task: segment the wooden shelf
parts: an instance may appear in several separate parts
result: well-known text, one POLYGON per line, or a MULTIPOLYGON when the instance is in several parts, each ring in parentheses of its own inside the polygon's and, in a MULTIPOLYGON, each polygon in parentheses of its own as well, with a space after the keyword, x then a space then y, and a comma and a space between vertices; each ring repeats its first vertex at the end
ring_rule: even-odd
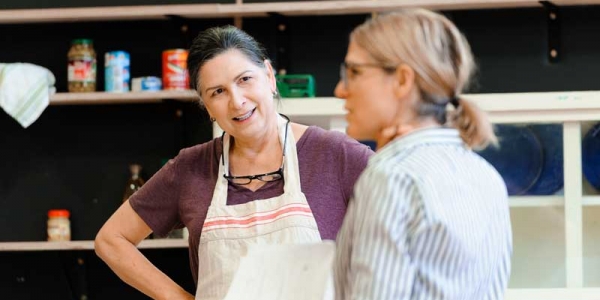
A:
POLYGON ((560 206, 564 206, 564 196, 560 195, 551 195, 547 196, 509 196, 509 205, 511 208, 532 207, 537 207, 560 206))
MULTIPOLYGON (((35 242, 0 242, 0 251, 40 251, 63 250, 94 250, 94 241, 79 241, 57 242, 37 241, 35 242)), ((143 240, 138 246, 139 249, 177 248, 188 248, 188 241, 184 239, 155 239, 153 240, 143 240)))
POLYGON ((600 196, 594 195, 591 195, 587 196, 583 196, 582 199, 582 204, 585 206, 600 206, 600 196))
POLYGON ((530 300, 565 300, 569 299, 586 300, 595 300, 599 299, 600 292, 600 288, 545 288, 541 289, 508 289, 505 295, 505 300, 521 300, 525 299, 530 300))
MULTIPOLYGON (((531 93, 508 93, 486 94, 466 94, 462 97, 473 101, 483 110, 487 112, 492 123, 559 123, 571 121, 595 121, 600 120, 600 91, 582 91, 578 92, 553 92, 531 93)), ((322 117, 326 116, 333 117, 344 117, 343 100, 332 97, 322 97, 320 98, 290 99, 283 99, 281 111, 290 115, 322 117)))
POLYGON ((80 93, 59 93, 55 94, 50 97, 50 105, 92 105, 115 104, 149 103, 157 103, 165 100, 194 101, 199 99, 195 91, 190 90, 182 91, 166 91, 148 92, 137 92, 115 93, 100 92, 80 93))
MULTIPOLYGON (((600 91, 583 91, 580 92, 511 93, 485 94, 465 94, 463 98, 472 100, 482 109, 488 113, 492 122, 497 123, 556 123, 568 121, 589 121, 600 120, 600 91)), ((186 91, 133 92, 123 93, 108 93, 104 92, 82 93, 58 93, 50 97, 50 105, 89 105, 112 104, 147 103, 161 102, 168 99, 180 101, 197 101, 199 96, 193 91, 186 91)), ((318 97, 316 98, 283 98, 278 108, 281 112, 290 116, 319 118, 330 117, 343 117, 345 113, 343 100, 333 97, 318 97)))
POLYGON ((468 94, 464 95, 465 99, 471 99, 481 108, 488 113, 492 122, 497 123, 558 123, 568 121, 583 121, 600 120, 600 91, 581 91, 579 92, 554 92, 532 93, 510 93, 488 94, 468 94))
MULTIPOLYGON (((162 5, 72 8, 20 9, 0 10, 0 24, 21 23, 68 22, 166 19, 168 14, 189 18, 223 18, 239 16, 249 17, 266 16, 270 13, 276 13, 289 16, 308 15, 363 14, 374 12, 384 12, 407 7, 421 7, 438 10, 480 9, 501 8, 541 7, 538 0, 422 0, 418 1, 410 0, 339 0, 333 1, 306 1, 229 4, 206 4, 162 5)), ((555 5, 579 5, 600 4, 600 0, 552 0, 555 5)))
POLYGON ((344 105, 344 101, 340 99, 332 97, 323 97, 319 98, 282 98, 277 107, 278 111, 291 117, 343 117, 346 113, 343 107, 344 105))

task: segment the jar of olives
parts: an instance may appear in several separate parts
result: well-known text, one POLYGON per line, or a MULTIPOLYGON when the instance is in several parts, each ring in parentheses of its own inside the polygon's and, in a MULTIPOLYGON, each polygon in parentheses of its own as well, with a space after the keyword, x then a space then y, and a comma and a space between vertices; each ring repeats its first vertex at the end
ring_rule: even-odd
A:
POLYGON ((71 47, 68 53, 68 88, 69 92, 94 92, 96 89, 96 53, 93 47, 93 41, 90 39, 76 39, 71 42, 71 47))

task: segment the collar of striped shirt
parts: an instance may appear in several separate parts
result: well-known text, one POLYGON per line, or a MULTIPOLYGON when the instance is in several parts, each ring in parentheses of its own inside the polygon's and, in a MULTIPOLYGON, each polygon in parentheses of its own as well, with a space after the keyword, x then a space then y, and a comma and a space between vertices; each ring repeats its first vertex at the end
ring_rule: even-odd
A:
POLYGON ((429 128, 418 129, 395 139, 386 145, 372 157, 371 161, 376 162, 400 151, 417 146, 428 144, 437 144, 454 145, 458 147, 465 147, 465 143, 461 138, 458 130, 454 128, 444 127, 427 127, 429 128))

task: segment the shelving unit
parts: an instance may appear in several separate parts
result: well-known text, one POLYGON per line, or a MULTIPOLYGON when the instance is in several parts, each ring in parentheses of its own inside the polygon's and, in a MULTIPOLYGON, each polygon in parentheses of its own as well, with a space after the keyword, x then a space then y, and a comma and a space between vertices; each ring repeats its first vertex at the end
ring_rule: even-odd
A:
MULTIPOLYGON (((223 4, 158 5, 113 7, 68 8, 52 9, 17 9, 0 11, 0 24, 21 23, 66 22, 166 19, 169 14, 186 18, 260 17, 266 16, 271 13, 275 13, 286 16, 293 16, 351 14, 362 14, 374 12, 384 12, 407 7, 422 7, 439 10, 506 8, 540 7, 540 2, 535 0, 422 0, 418 1, 406 0, 332 0, 327 1, 312 1, 223 4)), ((554 5, 565 6, 596 4, 600 3, 598 0, 553 0, 554 5)))
MULTIPOLYGON (((599 290, 583 288, 584 265, 583 260, 583 233, 584 229, 583 212, 584 206, 600 206, 600 196, 582 194, 581 149, 582 123, 600 120, 600 91, 579 92, 525 93, 507 94, 469 94, 464 97, 473 101, 489 114, 490 119, 495 123, 563 123, 565 180, 564 195, 534 196, 516 196, 510 198, 510 206, 514 213, 513 217, 520 218, 520 222, 529 222, 523 209, 541 209, 545 216, 558 214, 563 216, 564 249, 552 255, 564 257, 564 288, 516 289, 510 289, 506 299, 593 299, 599 290)), ((311 98, 282 99, 278 106, 280 111, 296 121, 312 124, 318 124, 323 127, 341 130, 345 127, 343 100, 331 97, 311 98)), ((198 96, 192 91, 172 92, 167 91, 155 93, 130 93, 118 94, 110 93, 56 94, 51 99, 51 105, 121 104, 126 103, 152 103, 168 99, 180 101, 196 101, 198 96)), ((93 241, 74 241, 65 243, 31 242, 0 243, 0 251, 86 250, 93 250, 93 241)), ((141 242, 140 248, 187 248, 187 240, 153 240, 141 242)), ((536 251, 537 245, 528 245, 528 251, 536 251)), ((518 231, 520 225, 515 225, 518 231)))
POLYGON ((50 105, 91 105, 114 104, 150 103, 155 103, 167 100, 188 101, 194 101, 198 99, 198 95, 193 91, 188 90, 184 91, 168 91, 146 92, 107 93, 107 92, 73 93, 59 93, 55 94, 50 97, 50 105))
MULTIPOLYGON (((0 243, 0 252, 5 251, 45 251, 68 250, 94 250, 94 241, 78 241, 54 242, 38 241, 40 242, 6 242, 0 243)), ((178 248, 187 248, 188 244, 187 240, 181 239, 156 239, 154 240, 144 240, 138 245, 138 249, 178 248)))
MULTIPOLYGON (((518 220, 514 228, 519 229, 524 228, 533 239, 522 252, 520 244, 516 244, 516 254, 525 256, 515 258, 512 269, 528 263, 528 256, 547 255, 560 261, 550 261, 545 265, 557 264, 556 269, 540 264, 533 267, 545 268, 538 273, 556 271, 562 274, 550 279, 548 284, 539 288, 509 288, 505 299, 518 300, 543 300, 600 299, 600 288, 585 288, 584 276, 596 275, 584 262, 585 252, 597 246, 597 242, 586 241, 584 234, 596 233, 589 216, 597 216, 587 209, 595 209, 600 206, 600 195, 585 192, 581 170, 581 138, 585 122, 600 121, 600 91, 581 92, 529 93, 507 94, 471 94, 464 97, 474 101, 489 114, 491 121, 498 124, 547 123, 563 123, 564 171, 564 195, 534 196, 518 196, 510 198, 511 211, 518 220), (555 243, 551 245, 536 245, 535 234, 545 235, 555 243), (531 213, 550 223, 536 224, 529 220, 531 213), (540 226, 539 232, 534 231, 530 226, 540 226)), ((359 14, 389 11, 405 7, 421 7, 442 10, 541 7, 540 0, 357 0, 338 1, 309 1, 254 3, 128 6, 124 7, 107 7, 0 10, 0 24, 141 20, 160 20, 175 16, 186 18, 265 17, 272 13, 288 16, 359 14)), ((194 102, 198 99, 194 91, 161 91, 156 92, 106 93, 57 93, 50 98, 50 105, 107 105, 157 103, 168 101, 194 102)), ((346 125, 342 100, 331 97, 305 99, 282 99, 278 109, 297 122, 316 125, 326 128, 343 131, 346 125)), ((93 241, 49 242, 0 242, 0 252, 20 251, 93 250, 93 241)), ((145 240, 138 246, 142 249, 171 248, 187 248, 187 240, 168 239, 164 240, 145 240)), ((560 6, 585 5, 599 5, 600 0, 553 0, 553 4, 560 6)), ((526 275, 517 275, 517 280, 536 280, 526 275)), ((220 134, 219 127, 214 127, 214 136, 220 134)))

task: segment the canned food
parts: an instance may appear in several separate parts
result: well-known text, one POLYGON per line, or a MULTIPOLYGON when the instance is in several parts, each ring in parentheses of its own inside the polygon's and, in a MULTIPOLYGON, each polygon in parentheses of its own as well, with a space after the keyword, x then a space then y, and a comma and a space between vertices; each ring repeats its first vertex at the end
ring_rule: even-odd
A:
POLYGON ((157 91, 161 90, 162 86, 162 83, 160 78, 152 76, 146 76, 148 77, 143 77, 133 78, 132 81, 132 91, 157 91))
POLYGON ((126 92, 130 90, 129 86, 130 74, 130 54, 124 51, 113 51, 105 53, 105 92, 126 92))
POLYGON ((162 65, 163 73, 163 88, 166 90, 182 90, 189 89, 189 76, 187 70, 187 63, 188 51, 183 49, 172 49, 163 51, 163 67, 162 65))

